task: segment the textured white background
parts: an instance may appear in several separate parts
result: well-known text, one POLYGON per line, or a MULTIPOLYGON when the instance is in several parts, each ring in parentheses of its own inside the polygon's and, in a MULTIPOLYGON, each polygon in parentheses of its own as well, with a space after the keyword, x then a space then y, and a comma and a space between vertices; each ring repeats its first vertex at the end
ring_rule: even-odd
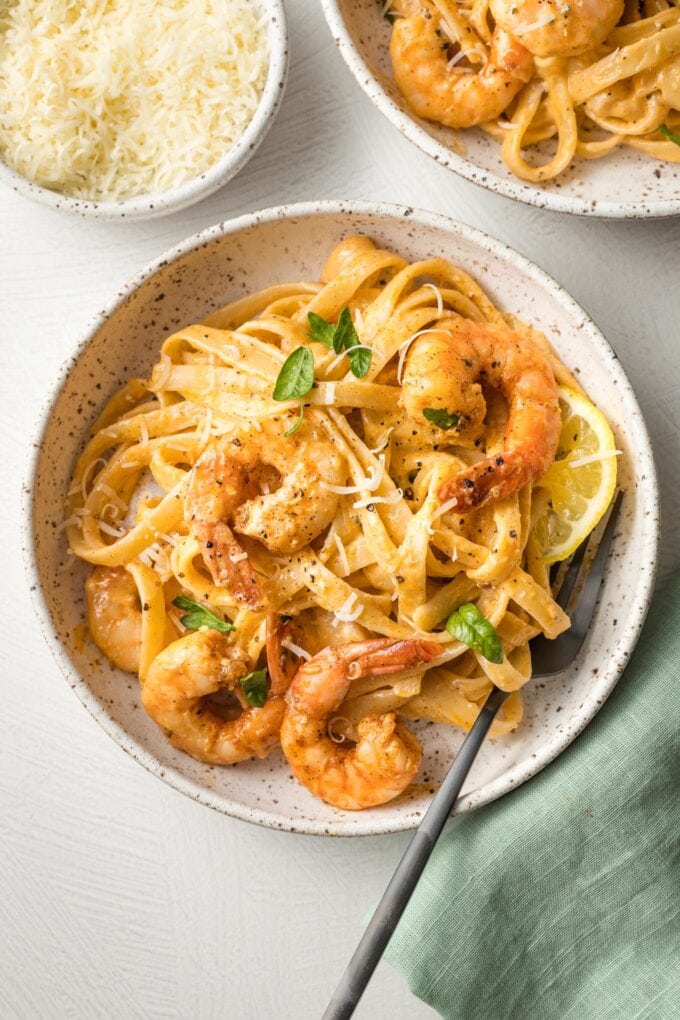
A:
MULTIPOLYGON (((297 836, 251 827, 202 808, 151 777, 108 740, 67 689, 37 632, 25 587, 19 548, 19 488, 34 421, 54 374, 90 317, 128 276, 171 244, 210 224, 253 209, 296 200, 349 197, 391 200, 444 212, 496 235, 529 256, 562 283, 595 318, 630 373, 650 427, 660 469, 664 526, 660 560, 667 573, 680 559, 680 449, 680 222, 623 223, 580 220, 512 204, 458 180, 411 147, 375 112, 340 60, 314 0, 289 0, 292 47, 291 75, 280 116, 255 158, 229 186, 196 208, 155 222, 107 224, 64 217, 4 191, 0 194, 0 325, 4 355, 0 375, 2 588, 2 693, 0 719, 0 1017, 36 1018, 142 1017, 253 1020, 317 1018, 360 932, 362 916, 379 895, 407 840, 407 836, 338 840, 297 836)), ((432 1011, 412 997, 401 979, 383 963, 356 1015, 377 1020, 435 1017, 432 1011)))

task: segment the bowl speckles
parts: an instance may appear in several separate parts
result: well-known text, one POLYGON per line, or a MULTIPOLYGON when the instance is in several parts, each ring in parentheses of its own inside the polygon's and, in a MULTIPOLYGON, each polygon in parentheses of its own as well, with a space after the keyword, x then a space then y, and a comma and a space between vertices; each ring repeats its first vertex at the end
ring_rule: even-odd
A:
POLYGON ((19 193, 54 209, 84 217, 106 220, 141 220, 163 216, 193 205, 212 194, 234 177, 251 158, 266 135, 278 112, 285 87, 288 69, 288 31, 283 0, 254 0, 265 16, 269 53, 269 66, 260 102, 252 119, 239 139, 216 164, 199 176, 165 192, 137 196, 123 200, 101 201, 88 201, 69 197, 31 182, 0 160, 0 181, 19 193))
POLYGON ((401 133, 439 163, 468 180, 497 193, 535 206, 574 214, 629 219, 662 217, 680 214, 680 164, 661 163, 629 148, 621 148, 598 160, 577 160, 555 181, 540 185, 522 181, 511 173, 502 161, 498 142, 478 129, 459 132, 420 119, 409 110, 394 83, 389 54, 390 24, 382 15, 382 4, 376 0, 322 0, 325 17, 342 56, 358 82, 375 105, 401 133))
POLYGON ((328 202, 277 208, 224 223, 187 240, 136 276, 98 317, 63 369, 55 391, 41 419, 26 488, 24 533, 28 574, 42 630, 69 684, 89 711, 123 748, 154 774, 202 803, 239 818, 292 831, 333 835, 373 834, 415 827, 463 735, 454 729, 425 723, 415 726, 426 748, 422 771, 412 792, 388 806, 355 814, 334 810, 316 799, 292 779, 281 755, 231 768, 215 768, 200 764, 174 750, 140 707, 137 680, 99 660, 89 647, 82 648, 74 632, 84 615, 83 581, 89 568, 69 558, 61 525, 63 500, 74 461, 94 417, 111 392, 133 374, 147 375, 166 334, 236 297, 276 282, 318 277, 327 251, 347 232, 364 232, 412 260, 438 254, 463 265, 487 290, 498 305, 543 328, 613 424, 622 456, 622 481, 627 494, 598 613, 590 637, 574 668, 553 681, 528 685, 525 720, 515 735, 485 744, 456 810, 467 810, 489 801, 526 781, 567 746, 595 714, 615 684, 638 637, 652 589, 658 528, 656 478, 647 432, 635 397, 616 356, 587 316, 554 281, 520 255, 478 231, 436 215, 400 207, 354 202, 328 202))

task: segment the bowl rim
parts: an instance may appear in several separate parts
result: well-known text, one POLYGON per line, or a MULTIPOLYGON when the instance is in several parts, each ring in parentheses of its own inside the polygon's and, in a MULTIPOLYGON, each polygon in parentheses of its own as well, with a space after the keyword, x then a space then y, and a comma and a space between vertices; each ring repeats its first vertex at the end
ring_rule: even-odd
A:
POLYGON ((289 61, 289 33, 284 0, 258 0, 262 8, 269 48, 269 58, 266 77, 261 96, 254 114, 243 133, 221 158, 205 172, 167 191, 137 195, 125 199, 100 201, 80 199, 63 194, 32 182, 0 158, 0 183, 7 185, 15 192, 53 209, 89 218, 112 221, 149 219, 171 214, 207 198, 234 177, 250 159, 264 139, 278 112, 287 81, 289 61))
POLYGON ((646 504, 651 512, 645 517, 646 529, 639 537, 650 568, 632 592, 636 621, 621 641, 618 667, 607 681, 586 688, 579 719, 570 731, 553 734, 529 764, 521 761, 481 788, 461 797, 453 813, 457 814, 485 805, 522 784, 555 759, 587 726, 616 685, 637 642, 649 606, 655 578, 659 532, 657 472, 647 427, 628 377, 606 339, 586 312, 556 281, 525 256, 482 231, 441 214, 390 203, 353 200, 325 200, 283 205, 245 214, 207 228, 174 245, 136 273, 94 317, 64 361, 39 412, 28 455, 25 479, 22 489, 21 528, 23 558, 32 604, 45 640, 65 679, 87 711, 120 747, 147 770, 183 794, 226 815, 266 827, 311 835, 359 836, 392 833, 415 828, 420 820, 411 813, 395 819, 386 814, 384 823, 357 815, 350 828, 345 820, 284 819, 263 808, 234 803, 159 761, 110 716, 68 657, 64 644, 55 631, 41 583, 32 537, 35 530, 34 480, 37 475, 41 446, 56 403, 76 363, 104 323, 140 285, 170 263, 218 238, 230 236, 263 223, 323 216, 348 218, 368 216, 392 220, 407 219, 410 225, 438 229, 463 238, 528 275, 568 313, 588 328, 594 347, 612 359, 610 368, 618 377, 620 388, 633 401, 636 433, 639 443, 636 454, 647 475, 646 504))
POLYGON ((502 177, 493 171, 479 167, 441 143, 422 126, 418 119, 401 108, 388 94, 368 64, 363 60, 348 30, 340 8, 340 0, 320 0, 329 29, 344 61, 365 93, 382 114, 410 141, 439 164, 480 187, 525 204, 558 212, 587 217, 622 219, 654 219, 680 215, 680 197, 640 202, 591 201, 568 196, 553 189, 542 190, 540 186, 502 177))

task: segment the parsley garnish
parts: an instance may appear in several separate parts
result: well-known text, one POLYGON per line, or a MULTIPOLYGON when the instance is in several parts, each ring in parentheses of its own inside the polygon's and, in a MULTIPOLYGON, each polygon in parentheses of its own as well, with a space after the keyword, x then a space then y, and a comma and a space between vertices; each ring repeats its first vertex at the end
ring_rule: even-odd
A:
POLYGON ((453 412, 449 412, 443 409, 429 408, 424 408, 423 413, 424 417, 431 423, 444 430, 449 430, 458 424, 460 420, 460 416, 453 412))
POLYGON ((181 624, 190 630, 197 630, 204 626, 222 633, 229 633, 236 629, 232 623, 221 619, 205 606, 184 595, 179 595, 171 603, 180 610, 184 610, 185 614, 180 617, 181 624))
POLYGON ((500 638, 494 627, 480 612, 474 604, 468 602, 451 614, 446 623, 446 629, 453 637, 462 642, 491 662, 498 664, 502 663, 504 656, 500 638))
POLYGON ((341 311, 336 326, 312 312, 308 313, 309 337, 340 354, 343 350, 347 350, 351 373, 358 378, 362 378, 368 373, 372 359, 372 350, 365 345, 361 344, 349 311, 346 305, 341 311))
POLYGON ((311 391, 314 381, 314 359, 311 350, 305 347, 298 347, 290 354, 284 363, 277 378, 273 392, 273 399, 277 401, 285 401, 304 397, 311 391))
POLYGON ((674 133, 670 130, 666 124, 662 124, 659 128, 659 132, 668 140, 679 146, 680 146, 680 135, 674 133))
POLYGON ((246 699, 251 706, 260 708, 264 706, 267 698, 267 670, 264 668, 252 672, 241 678, 241 683, 246 699))

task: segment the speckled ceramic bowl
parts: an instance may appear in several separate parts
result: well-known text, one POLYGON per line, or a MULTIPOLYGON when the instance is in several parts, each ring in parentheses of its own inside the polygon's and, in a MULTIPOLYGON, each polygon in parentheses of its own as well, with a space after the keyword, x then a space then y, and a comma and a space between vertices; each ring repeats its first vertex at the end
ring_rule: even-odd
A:
POLYGON ((269 64, 264 88, 255 114, 242 135, 217 163, 198 177, 168 191, 141 195, 118 201, 87 201, 70 197, 32 183, 0 159, 0 181, 19 193, 57 210, 82 216, 107 220, 140 220, 163 216, 190 206, 209 196, 234 177, 251 158, 266 135, 279 109, 287 78, 289 45, 285 10, 283 0, 253 0, 265 19, 269 53, 269 64))
POLYGON ((443 255, 461 265, 485 287, 497 304, 544 329, 613 424, 621 457, 621 479, 627 494, 601 603, 588 641, 573 668, 549 683, 537 682, 526 687, 526 718, 512 736, 486 744, 469 777, 458 811, 470 810, 525 782, 564 749, 592 718, 615 685, 640 631, 652 589, 657 539, 657 493, 654 465, 646 428, 634 395, 616 356, 588 317, 557 284, 519 254, 474 229, 436 215, 400 207, 337 202, 283 207, 225 222, 187 240, 134 277, 99 316, 64 367, 51 400, 43 414, 33 451, 26 496, 25 543, 30 583, 43 632, 69 684, 94 717, 123 748, 149 770, 202 803, 242 819, 298 832, 345 835, 382 833, 415 827, 428 803, 430 786, 439 780, 463 738, 459 730, 428 724, 414 725, 426 748, 422 771, 412 792, 385 807, 354 814, 328 808, 292 779, 280 752, 265 760, 222 769, 201 764, 174 750, 141 708, 137 680, 112 668, 76 637, 84 613, 83 582, 90 568, 68 557, 62 523, 62 506, 73 465, 91 424, 108 396, 132 375, 147 375, 166 334, 233 299, 277 282, 317 278, 328 251, 347 233, 363 232, 411 260, 443 255))
POLYGON ((344 60, 369 98, 402 134, 442 165, 468 180, 507 197, 540 207, 575 214, 629 219, 663 217, 680 214, 680 164, 661 163, 632 149, 622 148, 597 161, 577 160, 555 181, 540 185, 525 182, 514 176, 503 163, 498 142, 478 129, 458 132, 421 119, 410 111, 394 83, 389 53, 391 26, 383 16, 381 0, 321 0, 327 21, 344 60))

